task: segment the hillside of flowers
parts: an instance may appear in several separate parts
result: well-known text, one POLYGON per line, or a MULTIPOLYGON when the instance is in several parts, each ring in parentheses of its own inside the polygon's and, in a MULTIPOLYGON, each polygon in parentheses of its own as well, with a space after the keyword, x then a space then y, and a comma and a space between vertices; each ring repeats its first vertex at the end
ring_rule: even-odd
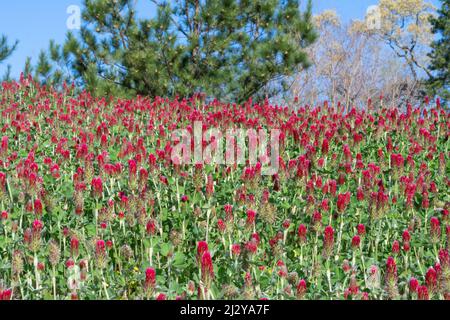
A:
POLYGON ((73 86, 57 91, 41 86, 23 77, 19 82, 4 82, 0 90, 0 300, 43 299, 152 299, 163 300, 188 299, 333 299, 373 300, 382 299, 450 299, 450 161, 450 115, 439 101, 424 101, 421 106, 406 105, 402 108, 389 108, 382 99, 369 101, 366 107, 343 112, 342 107, 325 102, 310 107, 297 101, 288 107, 250 101, 241 105, 209 101, 201 93, 189 99, 145 98, 141 96, 129 101, 116 98, 94 98, 87 93, 75 94, 73 86), (201 121, 204 129, 251 128, 280 129, 280 167, 275 175, 261 175, 261 164, 176 164, 171 159, 172 148, 171 131, 182 128, 192 129, 194 121, 201 121))

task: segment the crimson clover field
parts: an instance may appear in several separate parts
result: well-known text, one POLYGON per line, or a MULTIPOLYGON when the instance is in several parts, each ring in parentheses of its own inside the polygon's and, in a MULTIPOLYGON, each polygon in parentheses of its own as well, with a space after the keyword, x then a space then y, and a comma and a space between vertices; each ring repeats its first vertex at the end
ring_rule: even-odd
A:
POLYGON ((3 83, 0 92, 0 300, 33 299, 425 299, 450 299, 449 138, 450 116, 440 101, 426 101, 420 106, 405 106, 400 109, 384 106, 382 99, 369 102, 365 108, 344 111, 325 102, 310 107, 299 103, 281 107, 264 103, 226 104, 197 95, 190 99, 142 98, 123 100, 116 98, 94 98, 86 93, 75 94, 70 86, 60 92, 37 85, 28 78, 16 82, 3 83), (278 173, 270 176, 261 174, 261 164, 234 165, 173 163, 171 134, 175 129, 192 128, 194 121, 201 121, 207 128, 281 129, 278 173))

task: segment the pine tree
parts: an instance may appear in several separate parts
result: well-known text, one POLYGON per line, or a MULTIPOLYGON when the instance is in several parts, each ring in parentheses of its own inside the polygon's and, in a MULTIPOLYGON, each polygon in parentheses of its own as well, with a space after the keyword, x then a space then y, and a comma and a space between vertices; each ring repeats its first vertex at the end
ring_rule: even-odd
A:
POLYGON ((54 70, 61 70, 61 79, 70 74, 71 79, 82 84, 89 90, 99 94, 118 93, 157 96, 188 96, 199 91, 221 99, 242 101, 255 96, 271 96, 276 88, 269 84, 275 82, 280 83, 299 68, 309 66, 305 48, 315 41, 316 35, 312 25, 311 0, 302 14, 298 0, 182 0, 174 2, 151 1, 158 7, 156 17, 151 19, 137 19, 134 0, 84 0, 83 23, 79 36, 69 33, 64 45, 57 48, 58 54, 53 55, 58 63, 54 70))
POLYGON ((431 61, 430 69, 435 72, 429 83, 432 93, 437 94, 446 100, 450 100, 450 0, 442 0, 442 6, 438 12, 440 14, 431 20, 433 27, 433 32, 438 35, 438 40, 434 41, 432 45, 432 51, 430 55, 431 61))
POLYGON ((15 50, 18 44, 17 40, 13 45, 8 45, 8 40, 6 36, 2 35, 0 38, 0 63, 1 63, 7 59, 15 50))
MULTIPOLYGON (((11 45, 8 44, 8 40, 6 36, 2 35, 0 38, 0 64, 10 57, 17 47, 18 43, 18 41, 11 45)), ((6 81, 10 80, 11 70, 11 66, 7 64, 6 71, 2 77, 1 81, 6 81)))

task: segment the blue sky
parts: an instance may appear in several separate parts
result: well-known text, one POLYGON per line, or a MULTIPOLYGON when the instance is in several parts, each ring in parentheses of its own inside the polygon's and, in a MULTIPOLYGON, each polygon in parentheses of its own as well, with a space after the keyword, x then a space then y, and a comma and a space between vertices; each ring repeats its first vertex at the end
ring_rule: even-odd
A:
MULTIPOLYGON (((81 5, 82 0, 7 0, 0 3, 0 34, 6 34, 11 42, 16 39, 20 41, 19 46, 13 56, 0 66, 0 75, 3 75, 7 64, 12 65, 12 75, 17 76, 23 68, 26 59, 29 55, 35 62, 41 49, 47 49, 50 38, 59 43, 63 42, 67 31, 66 22, 69 16, 66 12, 67 8, 71 5, 81 5)), ((313 0, 313 8, 315 13, 320 12, 326 9, 335 9, 345 22, 351 19, 359 19, 363 18, 369 6, 377 3, 377 0, 313 0)), ((141 15, 150 16, 154 14, 155 9, 150 0, 138 0, 138 13, 141 15)), ((439 0, 433 0, 434 5, 438 5, 439 0)))

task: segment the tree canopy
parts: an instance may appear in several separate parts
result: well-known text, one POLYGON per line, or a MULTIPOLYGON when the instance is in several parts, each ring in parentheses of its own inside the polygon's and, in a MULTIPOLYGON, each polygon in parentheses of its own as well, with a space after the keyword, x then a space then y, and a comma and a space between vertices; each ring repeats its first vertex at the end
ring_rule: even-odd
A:
MULTIPOLYGON (((2 64, 6 59, 10 57, 17 47, 18 43, 18 41, 17 41, 13 44, 12 45, 8 44, 8 40, 6 36, 2 35, 0 38, 0 64, 2 64)), ((10 72, 11 68, 9 64, 5 73, 2 78, 2 80, 9 80, 10 76, 10 72)))
POLYGON ((431 63, 430 68, 434 73, 429 82, 431 88, 433 92, 439 94, 447 100, 450 100, 450 0, 443 0, 441 9, 438 11, 439 15, 431 20, 433 27, 433 31, 438 35, 438 39, 432 43, 431 47, 433 49, 430 55, 431 59, 431 63))
POLYGON ((172 3, 153 1, 157 8, 156 18, 144 19, 136 17, 135 0, 85 0, 82 26, 79 34, 69 33, 63 46, 51 42, 48 52, 42 53, 35 71, 42 81, 54 84, 65 80, 74 81, 99 94, 115 93, 120 92, 153 96, 185 96, 200 91, 220 99, 243 101, 253 96, 270 96, 272 92, 281 88, 269 85, 275 81, 285 87, 289 84, 283 81, 300 67, 307 67, 309 63, 305 49, 317 39, 312 23, 311 0, 302 11, 298 0, 179 0, 172 3))

